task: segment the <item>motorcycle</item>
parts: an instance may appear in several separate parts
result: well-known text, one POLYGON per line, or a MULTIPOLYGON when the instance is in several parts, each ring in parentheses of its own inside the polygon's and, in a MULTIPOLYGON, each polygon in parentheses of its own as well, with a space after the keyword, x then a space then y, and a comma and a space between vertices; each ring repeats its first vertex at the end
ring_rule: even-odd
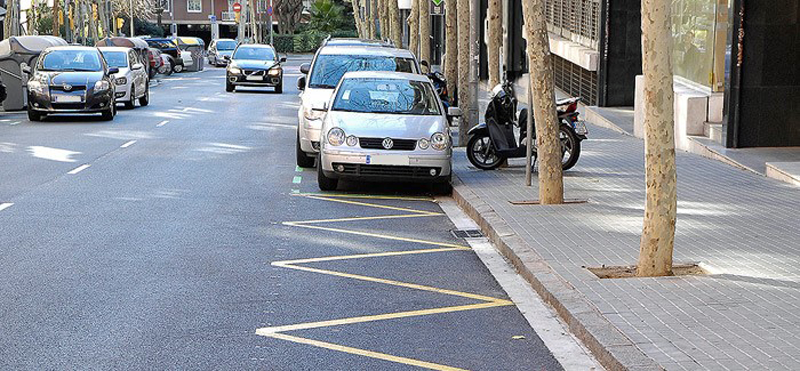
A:
MULTIPOLYGON (((485 122, 476 125, 468 131, 467 156, 470 162, 476 167, 483 170, 491 170, 497 168, 509 158, 518 158, 526 156, 527 144, 527 125, 528 109, 522 109, 517 115, 517 108, 518 102, 511 82, 505 81, 493 89, 490 101, 485 112, 485 122), (519 140, 515 136, 515 127, 519 127, 519 140)), ((574 97, 556 101, 557 113, 559 124, 559 139, 561 143, 562 155, 562 169, 567 170, 573 167, 579 159, 581 148, 581 141, 587 139, 588 132, 584 122, 579 119, 579 113, 577 109, 581 97, 574 97)), ((533 133, 534 142, 532 163, 536 162, 535 131, 533 133)))
POLYGON ((423 67, 427 68, 429 71, 426 75, 431 81, 435 89, 437 94, 440 98, 443 104, 446 111, 451 105, 447 88, 447 82, 445 76, 441 72, 437 71, 430 71, 430 66, 428 65, 427 61, 421 61, 420 64, 423 67))

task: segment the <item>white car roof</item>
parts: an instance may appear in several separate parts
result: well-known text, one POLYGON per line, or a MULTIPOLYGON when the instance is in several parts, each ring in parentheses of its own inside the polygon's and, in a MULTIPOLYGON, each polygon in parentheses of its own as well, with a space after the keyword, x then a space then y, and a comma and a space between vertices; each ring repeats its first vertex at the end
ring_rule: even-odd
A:
POLYGON ((102 46, 97 48, 101 50, 102 51, 115 51, 126 52, 132 50, 131 48, 125 47, 119 47, 113 46, 115 47, 109 46, 102 46))
POLYGON ((348 72, 343 75, 342 79, 368 78, 383 79, 396 79, 418 81, 425 82, 429 82, 428 76, 424 75, 411 73, 401 72, 372 71, 354 71, 352 72, 348 72))
POLYGON ((320 55, 356 55, 379 56, 386 56, 408 58, 414 59, 413 55, 409 50, 395 48, 375 46, 356 46, 352 45, 346 46, 329 45, 327 46, 323 46, 320 51, 320 55))

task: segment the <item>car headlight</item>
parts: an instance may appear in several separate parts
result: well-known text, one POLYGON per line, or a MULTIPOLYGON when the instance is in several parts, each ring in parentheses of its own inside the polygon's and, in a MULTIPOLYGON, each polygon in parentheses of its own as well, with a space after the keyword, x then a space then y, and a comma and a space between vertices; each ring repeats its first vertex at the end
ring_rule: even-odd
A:
POLYGON ((39 94, 45 94, 47 90, 46 85, 40 81, 32 80, 27 83, 28 90, 31 92, 39 94))
POLYGON ((333 128, 328 131, 327 137, 328 143, 334 146, 338 146, 342 145, 345 141, 346 135, 343 129, 336 127, 338 128, 333 128))
POLYGON ((352 136, 348 136, 346 140, 346 144, 349 146, 356 146, 358 143, 358 139, 356 136, 350 135, 352 136))
POLYGON ((238 67, 235 65, 231 64, 228 68, 228 72, 232 74, 241 74, 242 72, 242 70, 238 67))
POLYGON ((123 85, 127 84, 127 78, 125 77, 120 77, 115 79, 115 84, 118 85, 123 85))
POLYGON ((430 144, 430 142, 428 139, 424 138, 423 138, 418 141, 418 146, 419 148, 424 150, 429 148, 430 144))
POLYGON ((94 87, 94 91, 97 92, 101 92, 109 89, 111 84, 107 83, 109 82, 104 80, 100 80, 95 83, 94 87))
POLYGON ((436 150, 442 151, 448 148, 448 138, 444 133, 438 132, 431 135, 431 147, 436 150))
POLYGON ((307 120, 311 121, 316 120, 321 120, 326 112, 323 110, 316 110, 309 107, 304 109, 304 116, 307 120))
POLYGON ((269 76, 279 76, 281 72, 282 69, 280 68, 273 68, 269 70, 268 73, 269 76))

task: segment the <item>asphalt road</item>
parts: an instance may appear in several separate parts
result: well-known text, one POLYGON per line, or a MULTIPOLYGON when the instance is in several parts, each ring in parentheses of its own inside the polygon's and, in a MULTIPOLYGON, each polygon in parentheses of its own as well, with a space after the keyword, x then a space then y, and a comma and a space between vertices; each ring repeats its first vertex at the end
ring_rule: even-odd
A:
POLYGON ((252 89, 225 94, 223 68, 171 76, 152 90, 151 106, 121 111, 112 123, 84 118, 56 118, 32 124, 21 114, 0 114, 0 352, 0 369, 135 369, 400 370, 416 368, 494 370, 557 370, 561 367, 464 240, 452 236, 453 225, 422 186, 409 185, 344 184, 338 193, 319 196, 314 171, 296 169, 294 161, 298 65, 305 57, 289 57, 284 94, 252 89))

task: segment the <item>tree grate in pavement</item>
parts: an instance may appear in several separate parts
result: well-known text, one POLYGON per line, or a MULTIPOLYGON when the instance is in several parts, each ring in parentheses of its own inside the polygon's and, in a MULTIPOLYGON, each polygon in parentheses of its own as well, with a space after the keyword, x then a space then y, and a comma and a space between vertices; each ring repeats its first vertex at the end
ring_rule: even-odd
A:
POLYGON ((483 233, 480 230, 476 229, 457 229, 455 230, 451 230, 451 233, 457 238, 473 238, 484 237, 483 233))

